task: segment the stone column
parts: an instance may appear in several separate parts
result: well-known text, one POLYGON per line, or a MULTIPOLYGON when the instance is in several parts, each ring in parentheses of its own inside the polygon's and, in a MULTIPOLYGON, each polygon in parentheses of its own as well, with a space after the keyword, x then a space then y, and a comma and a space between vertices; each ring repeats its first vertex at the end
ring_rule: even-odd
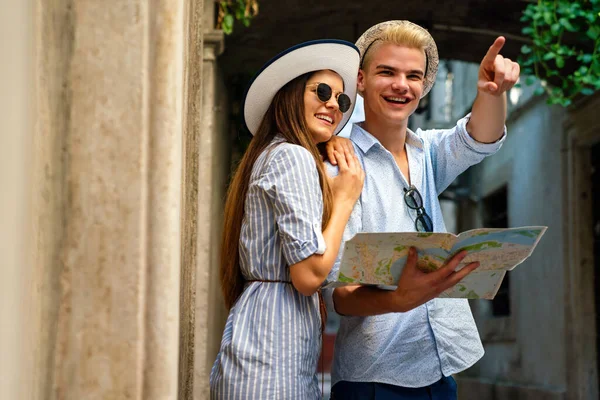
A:
MULTIPOLYGON (((194 399, 208 399, 208 385, 210 371, 219 347, 222 332, 224 308, 218 281, 219 250, 226 179, 229 166, 227 119, 227 98, 217 63, 217 57, 223 52, 224 40, 223 32, 214 30, 214 19, 205 21, 202 78, 203 86, 202 115, 198 145, 199 172, 198 177, 198 210, 196 275, 195 324, 194 399)), ((205 2, 205 17, 214 16, 215 2, 205 2)))
POLYGON ((35 135, 33 225, 34 231, 35 276, 33 296, 37 314, 32 323, 40 329, 36 349, 38 367, 33 378, 37 399, 176 399, 178 390, 179 321, 183 123, 185 26, 188 2, 184 0, 116 0, 109 4, 88 0, 57 0, 50 2, 38 0, 36 4, 37 72, 39 118, 35 135))
POLYGON ((183 151, 184 155, 183 178, 182 248, 181 253, 182 264, 181 287, 179 377, 180 383, 179 400, 190 400, 194 398, 194 368, 195 314, 197 254, 199 154, 199 142, 202 129, 202 107, 203 97, 202 93, 204 5, 203 0, 196 0, 189 3, 189 15, 186 29, 189 43, 187 47, 186 59, 185 104, 186 110, 185 114, 183 151))
POLYGON ((0 172, 0 399, 33 399, 34 389, 30 378, 35 365, 35 327, 31 323, 33 302, 31 287, 34 269, 32 265, 30 215, 32 184, 31 172, 33 135, 35 112, 33 74, 34 29, 31 23, 34 0, 23 0, 3 7, 0 17, 0 53, 4 57, 0 67, 0 78, 3 82, 0 97, 0 172))
POLYGON ((180 389, 179 399, 209 399, 209 379, 210 371, 219 347, 225 316, 225 312, 218 281, 218 258, 227 174, 229 170, 228 109, 226 88, 217 65, 217 56, 223 52, 224 40, 223 32, 214 29, 215 1, 196 1, 191 8, 204 8, 203 14, 190 12, 190 20, 204 18, 204 22, 190 25, 190 42, 186 75, 189 79, 186 92, 187 103, 185 144, 183 237, 182 244, 183 269, 181 291, 180 389))

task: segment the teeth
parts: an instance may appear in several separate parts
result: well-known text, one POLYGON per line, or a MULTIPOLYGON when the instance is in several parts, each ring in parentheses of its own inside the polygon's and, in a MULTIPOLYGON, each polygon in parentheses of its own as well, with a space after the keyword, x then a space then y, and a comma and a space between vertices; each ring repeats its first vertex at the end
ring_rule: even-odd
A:
POLYGON ((402 103, 405 103, 409 100, 406 98, 388 97, 389 102, 390 101, 402 103))
POLYGON ((333 119, 331 117, 324 115, 316 115, 317 118, 320 119, 327 121, 330 123, 333 123, 333 119))

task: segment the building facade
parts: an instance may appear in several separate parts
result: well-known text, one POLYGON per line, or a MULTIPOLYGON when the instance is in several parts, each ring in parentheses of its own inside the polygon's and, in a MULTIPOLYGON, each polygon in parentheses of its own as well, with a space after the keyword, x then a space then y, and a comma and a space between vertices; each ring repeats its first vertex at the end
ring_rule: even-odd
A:
MULTIPOLYGON (((437 40, 442 58, 461 60, 442 62, 437 83, 410 124, 424 128, 449 126, 468 111, 475 95, 476 63, 497 34, 507 35, 507 54, 514 58, 523 42, 517 21, 525 1, 505 0, 498 14, 498 2, 484 0, 410 3, 393 10, 385 0, 324 2, 292 0, 261 2, 261 13, 246 31, 240 25, 228 39, 215 26, 215 2, 205 0, 113 1, 110 7, 88 0, 24 0, 4 10, 2 18, 3 49, 12 62, 0 65, 2 75, 10 78, 2 98, 3 122, 0 163, 2 174, 2 264, 1 399, 208 399, 208 375, 217 352, 226 315, 218 286, 217 258, 223 204, 229 172, 248 138, 240 133, 239 106, 245 82, 267 58, 289 46, 312 38, 335 37, 354 41, 370 25, 388 19, 409 19, 428 27, 437 40)), ((462 175, 441 197, 448 229, 457 232, 480 226, 548 225, 549 229, 532 257, 512 272, 495 301, 471 303, 486 350, 483 360, 459 376, 460 399, 598 399, 598 281, 600 198, 598 166, 600 155, 599 95, 582 99, 569 110, 546 106, 543 97, 532 97, 530 87, 512 91, 507 141, 500 152, 462 175)))

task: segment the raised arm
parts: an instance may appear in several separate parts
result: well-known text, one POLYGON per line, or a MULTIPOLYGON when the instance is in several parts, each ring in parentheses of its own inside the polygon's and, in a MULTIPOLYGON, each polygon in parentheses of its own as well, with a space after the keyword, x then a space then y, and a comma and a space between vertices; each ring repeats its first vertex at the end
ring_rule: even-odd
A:
POLYGON ((343 233, 353 208, 361 192, 364 180, 364 173, 356 156, 345 151, 343 156, 335 150, 335 155, 338 159, 339 175, 330 179, 333 198, 333 207, 327 227, 322 233, 327 248, 323 254, 314 254, 290 266, 290 274, 293 285, 299 292, 305 295, 311 295, 319 289, 331 271, 339 251, 343 233))
POLYGON ((506 92, 515 85, 519 78, 520 68, 518 64, 499 54, 505 42, 505 37, 498 37, 488 50, 480 65, 477 87, 478 92, 472 108, 472 114, 467 126, 467 130, 471 137, 482 143, 493 143, 502 137, 507 113, 507 105, 506 92))

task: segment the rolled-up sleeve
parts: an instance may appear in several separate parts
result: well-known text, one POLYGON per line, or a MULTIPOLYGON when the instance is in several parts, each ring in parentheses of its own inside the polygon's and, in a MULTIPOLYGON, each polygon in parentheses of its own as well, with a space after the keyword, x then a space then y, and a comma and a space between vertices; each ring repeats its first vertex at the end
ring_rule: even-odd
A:
POLYGON ((448 187, 457 176, 471 166, 481 162, 484 158, 497 152, 501 147, 506 137, 506 126, 501 138, 497 141, 493 143, 481 143, 471 137, 466 128, 466 126, 470 118, 470 113, 457 122, 456 126, 450 129, 438 130, 418 131, 419 135, 423 140, 426 151, 429 151, 433 168, 437 192, 439 194, 448 187))
MULTIPOLYGON (((362 201, 360 198, 355 204, 352 211, 343 233, 342 242, 333 267, 323 285, 331 284, 337 281, 341 262, 344 250, 345 242, 353 238, 355 234, 362 231, 362 201)), ((322 290, 324 300, 329 311, 335 311, 335 306, 333 300, 333 287, 326 288, 322 290)), ((338 167, 327 163, 326 164, 328 176, 334 177, 338 175, 338 167)))
POLYGON ((289 265, 293 265, 305 259, 314 254, 324 254, 326 247, 322 233, 322 219, 323 205, 322 192, 315 160, 309 151, 300 146, 288 144, 281 144, 274 149, 261 177, 261 184, 265 189, 273 203, 278 232, 281 241, 284 258, 289 265))

